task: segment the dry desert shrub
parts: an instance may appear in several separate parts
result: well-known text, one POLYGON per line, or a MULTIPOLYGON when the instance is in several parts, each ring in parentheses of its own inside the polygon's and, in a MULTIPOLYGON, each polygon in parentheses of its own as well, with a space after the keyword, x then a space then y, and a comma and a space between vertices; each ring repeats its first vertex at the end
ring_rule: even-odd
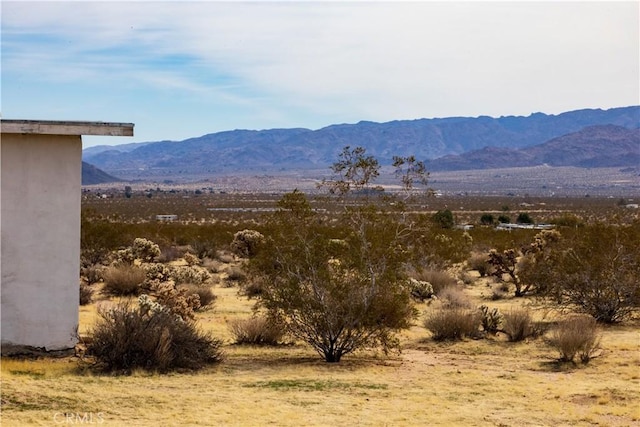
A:
POLYGON ((427 269, 415 274, 415 279, 422 281, 428 282, 432 285, 432 289, 435 294, 439 294, 440 291, 448 287, 457 285, 457 280, 446 271, 431 269, 427 269))
POLYGON ((202 262, 202 267, 206 269, 211 273, 218 273, 221 271, 222 265, 221 261, 209 258, 205 258, 202 262))
POLYGON ((86 305, 91 304, 93 296, 94 290, 87 284, 83 282, 80 282, 79 291, 79 304, 82 305, 86 305))
POLYGON ((162 305, 151 301, 143 296, 139 300, 139 307, 132 307, 127 303, 121 303, 111 308, 99 310, 99 318, 91 333, 91 339, 86 352, 95 358, 96 362, 95 366, 104 371, 129 374, 136 369, 164 372, 179 369, 199 369, 208 364, 220 361, 223 355, 220 350, 221 342, 210 335, 200 331, 193 320, 184 320, 162 305))
POLYGON ((450 285, 440 290, 437 294, 437 297, 442 301, 443 305, 449 308, 455 308, 468 309, 474 307, 470 299, 463 289, 457 285, 450 285))
POLYGON ((489 262, 489 258, 487 254, 481 253, 476 252, 471 255, 467 261, 468 265, 471 270, 477 270, 481 277, 490 276, 493 271, 493 266, 489 262))
POLYGON ((600 347, 600 334, 597 327, 596 319, 590 316, 583 315, 573 316, 559 323, 552 331, 549 340, 550 345, 560 352, 560 361, 571 362, 577 355, 582 363, 588 363, 594 356, 600 347))
POLYGON ((241 267, 237 266, 232 266, 227 269, 227 280, 229 281, 238 282, 242 282, 247 279, 247 275, 245 272, 241 267))
POLYGON ((466 337, 474 337, 478 336, 481 319, 477 310, 464 309, 460 308, 441 308, 434 311, 427 316, 424 322, 424 326, 432 333, 433 339, 437 341, 450 340, 460 340, 466 337))
POLYGON ((141 289, 141 284, 145 281, 147 277, 144 269, 130 264, 120 264, 106 268, 104 274, 104 291, 109 294, 117 296, 138 295, 141 289))
POLYGON ((276 345, 280 343, 284 335, 282 326, 276 324, 268 318, 263 316, 254 316, 250 318, 232 321, 229 325, 229 329, 234 337, 236 344, 273 345, 276 345))
POLYGON ((533 320, 532 315, 530 310, 526 308, 514 308, 504 313, 504 322, 503 331, 509 336, 509 341, 516 342, 525 340, 526 338, 538 336, 540 332, 539 328, 533 320))
POLYGON ((89 266, 81 268, 81 276, 88 285, 100 282, 104 280, 104 266, 94 264, 89 266))
POLYGON ((188 283, 179 286, 187 290, 185 296, 189 297, 191 295, 198 295, 200 303, 200 307, 198 307, 198 311, 204 310, 212 307, 217 297, 213 292, 209 286, 188 283))

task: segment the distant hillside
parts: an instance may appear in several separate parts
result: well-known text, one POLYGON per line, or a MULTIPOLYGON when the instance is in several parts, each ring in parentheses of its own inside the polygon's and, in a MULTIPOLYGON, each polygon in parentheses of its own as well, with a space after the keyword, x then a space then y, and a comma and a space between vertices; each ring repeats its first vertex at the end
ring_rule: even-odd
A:
POLYGON ((117 182, 122 181, 122 180, 113 176, 90 164, 83 161, 82 164, 82 185, 90 185, 106 183, 117 182))
POLYGON ((149 144, 149 142, 144 142, 140 143, 133 143, 114 145, 100 145, 87 148, 83 150, 83 157, 88 157, 107 151, 124 152, 128 152, 145 145, 149 144))
POLYGON ((550 166, 599 167, 625 167, 630 166, 640 167, 640 130, 611 125, 600 125, 587 127, 575 132, 552 139, 542 144, 520 149, 488 147, 459 155, 446 156, 427 163, 427 169, 434 171, 484 169, 537 166, 545 164, 550 166))
POLYGON ((510 150, 530 147, 580 130, 586 127, 610 124, 627 128, 638 128, 640 124, 640 105, 606 110, 596 109, 579 110, 556 115, 536 113, 526 117, 514 116, 495 118, 483 116, 475 118, 458 117, 395 121, 385 123, 365 122, 329 126, 315 131, 305 129, 239 130, 215 133, 178 142, 166 141, 149 143, 126 152, 112 150, 95 153, 84 151, 84 159, 112 174, 129 178, 143 178, 148 173, 170 177, 188 174, 203 174, 214 175, 218 173, 253 172, 325 168, 333 162, 345 145, 366 147, 368 153, 375 156, 383 163, 389 163, 393 155, 416 155, 417 159, 426 160, 478 150, 489 150, 488 157, 510 155, 510 150))

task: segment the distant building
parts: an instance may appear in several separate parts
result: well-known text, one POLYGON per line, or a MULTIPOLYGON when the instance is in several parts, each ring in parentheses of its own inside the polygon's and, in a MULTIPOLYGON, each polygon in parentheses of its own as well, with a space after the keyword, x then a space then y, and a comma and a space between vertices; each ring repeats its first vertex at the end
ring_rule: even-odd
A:
POLYGON ((178 215, 172 214, 168 214, 170 215, 156 215, 156 220, 159 221, 164 221, 169 222, 174 221, 178 219, 178 215))
POLYGON ((555 226, 552 224, 529 224, 507 223, 501 223, 496 226, 496 230, 508 230, 508 231, 516 229, 527 229, 542 230, 546 230, 553 229, 555 226))
POLYGON ((30 351, 64 351, 73 349, 76 343, 79 309, 79 291, 81 202, 82 135, 132 136, 134 124, 120 123, 11 120, 0 120, 1 196, 1 338, 2 354, 20 353, 30 351))

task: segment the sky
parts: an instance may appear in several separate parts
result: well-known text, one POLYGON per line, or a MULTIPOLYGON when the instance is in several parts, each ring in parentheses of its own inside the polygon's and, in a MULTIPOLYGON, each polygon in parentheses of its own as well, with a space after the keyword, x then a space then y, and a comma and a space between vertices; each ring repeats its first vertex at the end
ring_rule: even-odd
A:
POLYGON ((184 139, 232 129, 321 128, 332 124, 458 116, 527 116, 535 112, 554 114, 585 108, 611 108, 640 104, 640 2, 415 1, 411 2, 321 1, 240 2, 236 1, 67 1, 1 1, 1 114, 4 119, 75 120, 135 123, 135 137, 84 137, 84 146, 184 139))

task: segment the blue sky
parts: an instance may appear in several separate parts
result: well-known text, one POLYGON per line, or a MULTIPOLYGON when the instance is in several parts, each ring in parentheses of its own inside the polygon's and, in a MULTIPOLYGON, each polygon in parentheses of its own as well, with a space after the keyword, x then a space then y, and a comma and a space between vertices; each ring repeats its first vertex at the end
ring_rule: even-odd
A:
POLYGON ((628 2, 437 2, 291 1, 277 2, 161 1, 99 2, 77 1, 1 1, 1 110, 3 119, 87 120, 135 123, 135 138, 85 137, 85 146, 163 140, 180 140, 222 130, 306 127, 314 130, 331 124, 454 116, 554 114, 582 108, 608 108, 640 104, 640 2, 628 2))

